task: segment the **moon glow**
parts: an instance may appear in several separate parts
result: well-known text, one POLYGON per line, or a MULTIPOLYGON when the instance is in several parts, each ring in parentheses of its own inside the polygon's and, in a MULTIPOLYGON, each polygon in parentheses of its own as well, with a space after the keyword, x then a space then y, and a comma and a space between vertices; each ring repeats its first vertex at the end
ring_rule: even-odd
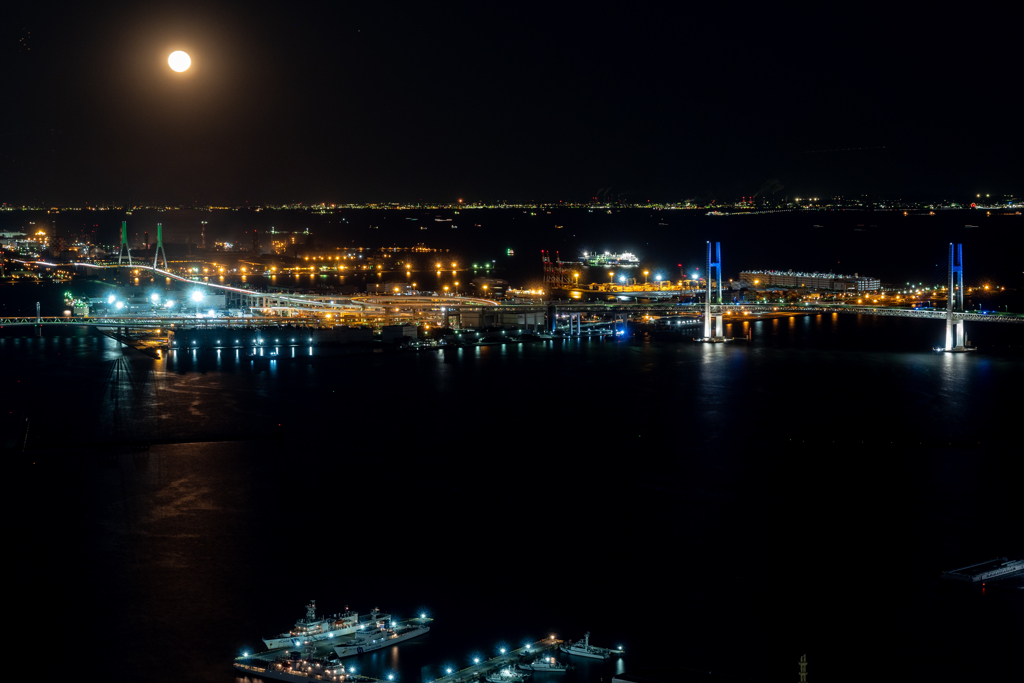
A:
POLYGON ((184 72, 191 66, 191 60, 188 54, 182 51, 175 51, 170 54, 168 58, 168 63, 171 69, 177 72, 184 72))

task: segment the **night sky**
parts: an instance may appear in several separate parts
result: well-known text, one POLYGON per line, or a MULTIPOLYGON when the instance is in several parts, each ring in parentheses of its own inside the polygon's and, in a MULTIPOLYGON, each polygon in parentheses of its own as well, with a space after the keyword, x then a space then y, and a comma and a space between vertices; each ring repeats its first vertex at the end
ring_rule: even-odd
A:
POLYGON ((1013 27, 1022 17, 1020 8, 994 13, 968 5, 948 13, 927 6, 913 12, 882 6, 819 4, 803 10, 766 2, 745 8, 733 3, 525 3, 243 2, 37 3, 4 11, 0 143, 0 201, 10 203, 239 203, 494 200, 581 201, 596 196, 633 201, 732 199, 761 192, 774 197, 853 195, 966 200, 978 193, 1019 193, 1024 186, 1019 98, 1022 59, 1013 27), (166 56, 177 48, 190 53, 194 65, 182 75, 169 70, 166 56))

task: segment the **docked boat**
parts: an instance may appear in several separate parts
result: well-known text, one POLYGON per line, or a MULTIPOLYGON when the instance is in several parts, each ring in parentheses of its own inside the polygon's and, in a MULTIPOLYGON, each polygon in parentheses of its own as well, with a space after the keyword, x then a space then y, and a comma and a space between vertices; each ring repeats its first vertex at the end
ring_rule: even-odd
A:
POLYGON ((568 654, 599 659, 605 659, 609 658, 609 650, 589 645, 589 632, 587 632, 582 640, 575 642, 577 643, 567 644, 563 643, 559 648, 564 652, 568 654))
POLYGON ((337 638, 354 632, 361 628, 371 628, 376 629, 387 625, 390 615, 383 614, 376 608, 368 615, 360 616, 346 607, 346 612, 317 618, 315 611, 315 601, 311 601, 307 607, 306 618, 298 620, 290 631, 271 638, 264 638, 263 641, 269 650, 287 647, 300 647, 304 644, 337 638))
POLYGON ((429 633, 430 627, 417 625, 399 629, 381 628, 370 631, 359 631, 350 642, 337 645, 333 648, 339 658, 352 656, 396 645, 407 640, 429 633))
POLYGON ((507 667, 486 676, 486 680, 490 683, 521 683, 531 674, 518 672, 510 667, 507 667))
POLYGON ((235 660, 234 668, 244 674, 264 679, 298 682, 299 681, 328 681, 332 683, 345 682, 350 683, 369 682, 373 679, 348 672, 339 659, 300 658, 298 650, 289 657, 280 657, 271 661, 256 659, 235 660))
POLYGON ((521 663, 517 665, 519 669, 525 671, 552 672, 566 672, 571 666, 559 662, 553 657, 543 656, 527 664, 521 663))
POLYGON ((638 267, 640 263, 639 259, 633 254, 629 252, 617 253, 604 252, 603 254, 583 252, 581 260, 584 264, 591 267, 621 267, 625 268, 638 267))

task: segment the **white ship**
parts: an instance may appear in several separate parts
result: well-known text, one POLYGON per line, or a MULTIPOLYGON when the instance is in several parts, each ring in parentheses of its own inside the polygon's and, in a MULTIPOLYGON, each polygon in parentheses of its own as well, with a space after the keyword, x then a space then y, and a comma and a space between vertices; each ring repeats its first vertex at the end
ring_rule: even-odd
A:
POLYGON ((262 639, 269 650, 287 647, 300 647, 306 643, 332 639, 352 633, 361 627, 375 629, 387 624, 390 615, 382 614, 376 608, 368 615, 361 616, 347 608, 343 613, 317 618, 315 612, 315 601, 311 601, 307 608, 306 617, 297 621, 292 630, 274 637, 262 639))
POLYGON ((395 630, 388 628, 379 628, 371 631, 359 632, 355 635, 351 642, 336 645, 334 649, 338 657, 342 658, 365 653, 399 644, 401 642, 426 634, 431 628, 427 626, 413 626, 395 630))
POLYGON ((233 666, 240 672, 263 679, 270 679, 302 683, 310 681, 322 681, 334 683, 341 681, 352 683, 359 681, 369 683, 372 679, 350 673, 337 659, 326 660, 313 658, 295 658, 281 657, 271 661, 253 659, 237 660, 233 666))
POLYGON ((518 668, 524 671, 559 672, 566 672, 570 666, 557 662, 554 657, 550 657, 544 656, 528 664, 518 663, 518 668))
POLYGON ((588 631, 583 639, 573 644, 568 644, 563 643, 559 648, 564 652, 568 654, 600 659, 605 659, 609 658, 609 651, 604 648, 598 648, 589 644, 589 633, 588 631))
POLYGON ((521 683, 531 674, 518 672, 510 668, 505 668, 486 676, 486 680, 490 683, 521 683))
POLYGON ((601 254, 584 252, 581 259, 586 266, 597 267, 625 267, 623 268, 638 267, 640 264, 639 259, 633 254, 629 252, 617 253, 613 254, 608 252, 601 254))

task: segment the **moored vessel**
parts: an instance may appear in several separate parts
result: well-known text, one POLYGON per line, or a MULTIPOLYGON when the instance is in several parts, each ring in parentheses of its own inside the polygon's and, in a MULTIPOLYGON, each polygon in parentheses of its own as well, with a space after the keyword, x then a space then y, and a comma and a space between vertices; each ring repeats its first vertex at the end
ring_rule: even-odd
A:
POLYGON ((431 628, 427 626, 411 626, 398 629, 384 628, 379 628, 375 630, 357 633, 350 642, 339 644, 334 647, 335 652, 339 658, 352 656, 396 645, 404 641, 426 634, 431 628))
POLYGON ((637 267, 640 265, 640 260, 633 254, 629 252, 616 253, 604 252, 603 254, 584 252, 581 259, 584 264, 591 267, 622 267, 626 268, 637 267))
POLYGON ((349 683, 368 682, 372 679, 352 673, 337 659, 302 658, 296 650, 288 657, 280 657, 270 661, 258 659, 243 659, 235 661, 234 668, 240 672, 263 679, 287 681, 329 681, 333 683, 345 682, 349 683))
POLYGON ((573 665, 567 665, 559 662, 553 657, 547 656, 543 656, 530 663, 521 663, 517 665, 519 669, 525 671, 556 672, 566 672, 573 665))
POLYGON ((563 643, 559 648, 564 652, 568 654, 599 659, 605 659, 609 658, 609 651, 604 648, 598 648, 589 644, 589 632, 587 632, 582 640, 575 642, 577 643, 567 644, 563 643))
POLYGON ((290 631, 271 638, 264 638, 263 641, 269 650, 287 647, 300 647, 307 643, 331 639, 352 633, 361 627, 370 628, 378 628, 382 625, 386 625, 390 615, 380 613, 376 608, 368 615, 360 616, 346 607, 346 611, 338 614, 316 618, 314 600, 307 607, 306 618, 297 620, 294 626, 290 631))
POLYGON ((486 680, 490 683, 521 683, 531 674, 514 671, 511 667, 507 667, 486 676, 486 680))

